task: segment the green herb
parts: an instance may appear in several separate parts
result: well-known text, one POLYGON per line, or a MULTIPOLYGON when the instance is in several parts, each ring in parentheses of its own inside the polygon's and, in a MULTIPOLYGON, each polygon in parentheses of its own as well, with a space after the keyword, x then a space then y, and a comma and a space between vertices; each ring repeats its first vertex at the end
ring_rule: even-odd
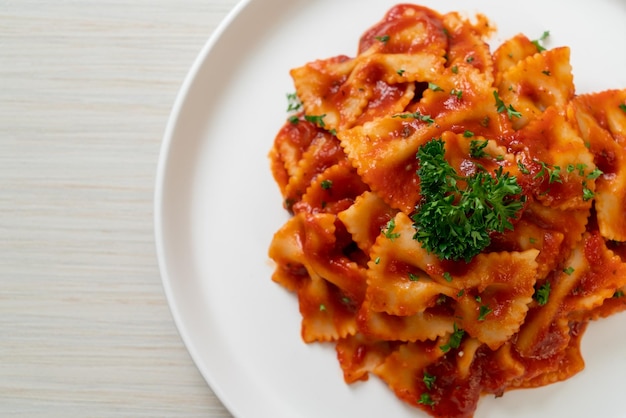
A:
POLYGON ((546 282, 536 290, 533 296, 533 297, 537 302, 540 306, 541 306, 545 305, 548 301, 551 289, 550 283, 546 282))
POLYGON ((336 136, 337 132, 336 133, 336 129, 331 129, 329 132, 331 135, 336 136))
POLYGON ((468 63, 472 63, 473 62, 475 58, 473 56, 469 56, 471 57, 466 58, 466 62, 468 63))
POLYGON ((479 304, 482 300, 482 299, 480 295, 477 295, 475 298, 475 299, 479 304))
POLYGON ((322 311, 326 311, 326 306, 324 304, 320 304, 319 307, 319 311, 324 312, 322 311))
POLYGON ((619 107, 622 111, 626 112, 626 104, 620 104, 619 107))
POLYGON ((436 376, 430 374, 426 372, 424 372, 423 379, 425 386, 428 390, 431 390, 435 381, 436 381, 436 376))
POLYGON ((576 270, 572 267, 570 266, 564 269, 563 270, 564 273, 568 275, 570 275, 576 270))
POLYGON ((443 275, 444 279, 448 282, 450 282, 454 279, 453 278, 449 272, 444 272, 443 275))
POLYGON ((479 315, 477 319, 479 321, 484 321, 487 315, 491 313, 492 313, 492 309, 484 305, 481 305, 479 309, 479 315))
POLYGON ((530 237, 529 239, 529 243, 531 244, 535 244, 537 241, 537 239, 533 237, 530 237))
POLYGON ((593 199, 594 195, 594 192, 590 189, 587 187, 586 182, 583 182, 583 201, 587 201, 593 199))
POLYGON ((419 400, 417 401, 419 405, 420 404, 421 404, 429 406, 434 407, 435 403, 432 399, 430 394, 426 393, 422 393, 419 400))
POLYGON ((298 97, 296 93, 291 93, 287 94, 288 105, 287 112, 292 112, 297 111, 302 107, 302 103, 298 97))
POLYGON ((400 69, 396 71, 397 74, 401 76, 403 76, 403 75, 405 72, 405 70, 401 69, 400 69))
POLYGON ((320 184, 321 188, 325 190, 327 190, 331 188, 333 184, 332 180, 324 179, 320 184))
POLYGON ((400 237, 400 233, 395 233, 393 232, 395 228, 395 219, 391 218, 388 222, 383 230, 383 233, 385 237, 391 240, 400 237))
POLYGON ((428 83, 428 87, 431 91, 432 90, 436 92, 439 91, 443 91, 443 88, 442 88, 436 84, 431 82, 428 83))
POLYGON ((561 170, 559 166, 552 166, 549 164, 542 161, 535 160, 541 167, 540 171, 532 179, 538 179, 544 177, 547 173, 548 177, 548 183, 551 184, 555 182, 563 183, 560 175, 561 170))
POLYGON ((349 304, 353 301, 348 297, 344 297, 346 296, 342 297, 342 303, 347 304, 349 304))
POLYGON ((324 114, 320 115, 305 115, 304 117, 306 121, 313 123, 317 125, 322 128, 324 128, 325 124, 323 120, 326 115, 327 114, 324 114))
POLYGON ((390 38, 389 35, 385 35, 381 36, 376 36, 375 39, 383 43, 387 43, 388 42, 390 38))
POLYGON ((457 296, 458 298, 462 297, 465 293, 465 289, 461 289, 457 294, 457 296))
POLYGON ((419 280, 419 276, 412 273, 409 273, 409 280, 412 281, 417 281, 419 280))
POLYGON ((452 89, 450 93, 452 95, 456 96, 458 100, 461 100, 462 98, 463 93, 462 90, 454 89, 452 89))
POLYGON ((458 68, 455 64, 451 69, 451 70, 453 74, 457 74, 458 72, 458 68))
POLYGON ((470 138, 474 136, 474 133, 468 130, 465 130, 463 134, 464 137, 466 138, 470 138))
POLYGON ((543 74, 547 76, 551 76, 551 72, 549 70, 545 70, 541 72, 543 73, 543 74))
POLYGON ((490 156, 485 152, 484 153, 484 148, 488 145, 488 141, 486 140, 480 141, 482 140, 471 140, 470 145, 470 156, 474 158, 482 158, 490 156))
POLYGON ((614 292, 613 298, 620 298, 624 296, 624 292, 622 290, 618 290, 614 292))
POLYGON ((379 264, 381 260, 381 259, 382 258, 378 257, 374 260, 375 264, 379 264))
POLYGON ((526 175, 530 174, 530 173, 529 169, 525 166, 521 160, 517 160, 517 165, 521 173, 526 175))
POLYGON ((595 169, 590 172, 587 176, 588 179, 596 179, 602 175, 603 173, 600 169, 596 167, 595 169))
POLYGON ((497 112, 500 113, 506 112, 508 116, 509 120, 510 120, 514 117, 520 118, 522 115, 520 112, 516 111, 514 107, 511 104, 507 107, 500 97, 497 91, 494 90, 493 94, 495 99, 496 103, 497 112))
POLYGON ((435 122, 434 119, 432 119, 430 115, 423 115, 418 111, 417 111, 413 113, 408 113, 396 114, 391 117, 398 117, 403 119, 407 119, 412 118, 425 122, 429 125, 433 124, 435 122))
POLYGON ((449 352, 451 349, 455 349, 459 347, 462 339, 465 333, 465 331, 457 327, 456 323, 454 323, 454 331, 451 335, 449 341, 444 345, 440 346, 440 349, 445 353, 449 352))
POLYGON ((416 232, 413 238, 418 240, 427 251, 434 253, 441 259, 462 260, 469 261, 489 245, 491 232, 502 232, 514 229, 511 221, 523 206, 525 199, 516 178, 505 172, 500 167, 492 173, 480 169, 468 177, 460 176, 445 159, 444 142, 440 139, 433 139, 420 147, 417 154, 420 166, 416 173, 420 179, 421 199, 412 218, 416 232), (460 188, 460 184, 465 184, 466 188, 460 188))
POLYGON ((544 31, 542 35, 539 39, 531 41, 535 46, 537 48, 538 52, 542 52, 546 50, 546 49, 542 44, 542 42, 546 40, 550 35, 550 31, 544 31))

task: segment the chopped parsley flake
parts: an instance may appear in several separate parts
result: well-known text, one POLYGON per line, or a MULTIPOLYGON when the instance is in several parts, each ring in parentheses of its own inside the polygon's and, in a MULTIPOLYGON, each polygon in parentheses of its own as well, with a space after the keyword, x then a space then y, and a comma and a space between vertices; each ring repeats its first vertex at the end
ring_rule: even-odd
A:
POLYGON ((481 305, 479 309, 479 315, 477 319, 479 321, 484 321, 487 315, 493 312, 490 308, 484 305, 481 305))
POLYGON ((384 35, 380 36, 376 36, 375 39, 383 43, 387 43, 389 41, 390 37, 389 35, 384 35))
POLYGON ((395 233, 393 232, 395 228, 395 219, 391 218, 388 222, 383 230, 383 233, 385 237, 391 240, 395 239, 400 237, 400 233, 395 233))
POLYGON ((324 312, 322 311, 326 311, 326 307, 325 304, 320 304, 319 307, 319 311, 324 312))
POLYGON ((587 176, 588 179, 596 179, 602 175, 603 173, 600 169, 596 168, 590 172, 587 176))
POLYGON ((434 407, 435 403, 431 397, 431 395, 427 393, 422 393, 419 400, 417 401, 419 405, 420 404, 421 404, 429 406, 434 407))
POLYGON ((426 372, 424 372, 423 379, 425 386, 428 390, 431 390, 435 381, 436 381, 436 376, 430 374, 426 372))
POLYGON ((429 82, 428 84, 428 88, 431 90, 435 91, 435 92, 439 91, 443 91, 443 88, 434 83, 429 82))
POLYGON ((332 180, 324 179, 320 184, 321 188, 325 190, 327 190, 331 188, 333 184, 332 180))
POLYGON ((497 113, 502 113, 506 112, 510 121, 514 117, 520 118, 523 115, 519 112, 511 105, 507 107, 500 97, 497 91, 494 90, 493 94, 496 102, 497 113))
POLYGON ((537 289, 533 296, 533 297, 537 302, 540 306, 541 306, 545 305, 548 301, 551 289, 550 283, 546 282, 541 286, 537 289))
POLYGON ((409 273, 409 280, 412 281, 417 281, 419 280, 419 276, 412 273, 409 273))
POLYGON ((468 130, 465 130, 463 134, 464 137, 466 138, 470 138, 474 136, 474 133, 468 130))
POLYGON ((404 76, 402 75, 406 72, 405 71, 404 69, 400 69, 396 71, 397 74, 401 76, 404 76))
POLYGON ((455 64, 451 69, 451 70, 453 74, 457 74, 458 72, 458 68, 455 64))
POLYGON ((624 296, 624 292, 622 290, 618 290, 613 294, 613 298, 620 298, 624 296))
POLYGON ((452 89, 450 93, 452 95, 456 96, 458 100, 461 100, 462 98, 463 93, 462 90, 454 89, 452 89))
POLYGON ((481 158, 488 157, 488 155, 484 150, 484 148, 488 145, 488 141, 486 140, 471 140, 470 145, 470 156, 474 158, 481 158))
POLYGON ((326 113, 321 115, 305 115, 304 117, 306 121, 313 123, 317 125, 322 128, 326 127, 323 119, 326 117, 326 113))
POLYGON ((529 170, 524 164, 521 160, 517 160, 517 165, 521 173, 526 175, 530 174, 530 172, 529 170))
POLYGON ((449 272, 444 272, 443 275, 444 279, 448 282, 450 282, 454 279, 453 278, 449 272))
POLYGON ((302 106, 302 103, 298 97, 296 93, 291 93, 287 94, 288 105, 287 112, 294 112, 300 110, 302 106))
POLYGON ((454 331, 451 335, 449 340, 447 344, 440 346, 440 349, 445 353, 449 352, 451 349, 455 349, 459 347, 462 339, 465 333, 465 331, 457 327, 456 323, 454 323, 454 331))
POLYGON ((435 122, 433 118, 432 119, 430 115, 423 115, 418 111, 417 111, 413 113, 408 113, 396 114, 391 117, 398 117, 403 119, 407 119, 412 118, 425 122, 429 125, 433 124, 435 122))
POLYGON ((571 275, 575 270, 572 266, 568 267, 564 269, 563 270, 564 273, 568 275, 571 275))
POLYGON ((542 35, 539 39, 535 40, 532 41, 533 45, 536 47, 538 52, 542 52, 546 50, 546 49, 542 44, 542 42, 546 40, 550 35, 550 31, 544 31, 542 35))
POLYGON ((626 104, 620 104, 619 107, 622 111, 626 112, 626 104))

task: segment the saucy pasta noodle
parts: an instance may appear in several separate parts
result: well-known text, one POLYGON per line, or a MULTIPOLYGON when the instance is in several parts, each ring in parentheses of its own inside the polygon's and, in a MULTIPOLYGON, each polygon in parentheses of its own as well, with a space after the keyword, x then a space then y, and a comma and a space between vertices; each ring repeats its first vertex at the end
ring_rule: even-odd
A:
POLYGON ((455 12, 442 14, 418 5, 401 4, 391 8, 381 20, 362 34, 355 57, 339 56, 316 60, 291 70, 296 92, 289 96, 291 115, 277 134, 270 152, 271 169, 291 217, 275 234, 268 252, 276 265, 272 280, 298 295, 304 342, 333 342, 347 384, 378 376, 405 402, 436 417, 472 417, 483 394, 499 396, 512 389, 538 387, 567 379, 585 368, 579 345, 588 322, 626 309, 626 89, 576 95, 567 46, 548 49, 522 35, 513 36, 492 52, 485 40, 492 30, 483 15, 471 22, 455 12))

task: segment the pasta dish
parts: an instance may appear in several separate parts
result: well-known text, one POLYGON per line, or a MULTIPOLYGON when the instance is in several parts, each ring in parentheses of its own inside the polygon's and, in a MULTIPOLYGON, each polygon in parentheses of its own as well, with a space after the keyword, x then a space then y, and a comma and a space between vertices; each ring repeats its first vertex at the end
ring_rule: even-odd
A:
POLYGON ((589 322, 626 309, 626 88, 577 95, 567 46, 547 48, 549 32, 533 40, 521 34, 508 39, 492 51, 486 40, 494 29, 483 15, 471 21, 455 11, 444 14, 416 5, 400 3, 362 34, 355 57, 343 55, 316 60, 290 71, 296 91, 288 95, 288 118, 277 134, 270 152, 271 170, 291 217, 275 234, 268 252, 275 265, 272 280, 297 295, 302 322, 301 336, 305 343, 333 343, 346 383, 366 380, 372 375, 382 379, 401 400, 435 417, 473 417, 481 395, 501 396, 508 390, 538 387, 568 379, 585 368, 579 345, 589 322))

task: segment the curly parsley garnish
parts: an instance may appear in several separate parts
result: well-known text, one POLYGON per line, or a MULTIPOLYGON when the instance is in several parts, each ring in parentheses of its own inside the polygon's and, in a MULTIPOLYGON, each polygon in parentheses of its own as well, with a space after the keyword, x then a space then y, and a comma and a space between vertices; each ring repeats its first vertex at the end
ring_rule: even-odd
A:
POLYGON ((413 238, 418 240, 427 251, 434 253, 441 259, 469 261, 491 243, 490 233, 495 232, 503 232, 507 229, 514 229, 511 221, 523 207, 525 200, 516 178, 505 172, 500 167, 491 174, 478 166, 478 170, 470 176, 461 176, 445 159, 444 141, 440 139, 433 139, 420 147, 417 154, 420 166, 417 171, 420 181, 422 199, 416 207, 416 212, 412 217, 416 231, 413 238))

